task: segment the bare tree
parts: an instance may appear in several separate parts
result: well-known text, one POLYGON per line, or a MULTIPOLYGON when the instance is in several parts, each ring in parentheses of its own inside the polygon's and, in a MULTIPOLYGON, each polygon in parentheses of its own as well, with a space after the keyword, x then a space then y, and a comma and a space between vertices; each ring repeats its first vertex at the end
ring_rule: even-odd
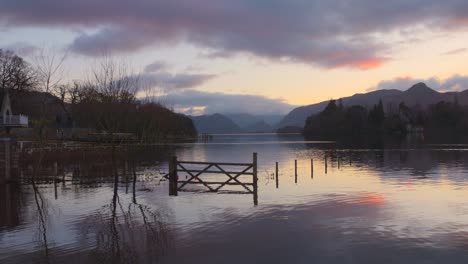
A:
POLYGON ((98 127, 112 137, 115 133, 124 128, 128 121, 128 117, 132 107, 135 103, 136 99, 136 94, 139 89, 139 75, 131 71, 131 67, 123 61, 117 63, 113 58, 105 57, 92 69, 91 75, 88 81, 88 88, 94 90, 96 96, 100 106, 100 111, 95 113, 99 116, 96 118, 98 127))
POLYGON ((84 92, 85 87, 82 82, 77 81, 73 81, 72 83, 57 85, 51 90, 51 94, 55 96, 59 99, 60 104, 65 116, 68 120, 72 120, 74 115, 73 116, 73 112, 77 104, 81 102, 81 101, 85 95, 85 90, 84 92))
POLYGON ((23 59, 12 52, 12 51, 0 49, 0 89, 10 89, 14 93, 26 90, 31 90, 35 87, 36 83, 36 76, 33 67, 23 59))
POLYGON ((67 55, 65 54, 61 55, 42 49, 34 58, 35 69, 37 81, 37 86, 36 86, 39 91, 43 92, 43 96, 41 104, 42 105, 41 110, 40 118, 33 123, 37 130, 39 138, 40 143, 42 144, 46 134, 46 129, 49 121, 46 117, 47 113, 47 99, 49 98, 51 91, 55 89, 61 83, 64 73, 63 64, 66 59, 67 55))
POLYGON ((43 49, 34 57, 35 70, 38 82, 37 88, 41 91, 45 93, 49 93, 59 85, 60 85, 64 75, 64 70, 63 65, 67 57, 67 54, 59 55, 50 51, 43 49))

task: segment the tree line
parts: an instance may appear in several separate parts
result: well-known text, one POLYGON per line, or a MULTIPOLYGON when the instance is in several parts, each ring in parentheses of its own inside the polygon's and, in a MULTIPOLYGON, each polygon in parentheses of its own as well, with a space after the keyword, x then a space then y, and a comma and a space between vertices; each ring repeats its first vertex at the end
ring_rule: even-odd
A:
POLYGON ((356 105, 345 107, 343 105, 342 100, 331 100, 323 111, 317 114, 309 116, 306 121, 303 133, 307 138, 317 138, 334 140, 341 138, 383 135, 394 135, 419 134, 424 135, 441 133, 455 135, 462 135, 468 130, 468 107, 460 105, 455 97, 453 102, 442 101, 424 108, 417 106, 408 106, 402 101, 395 110, 389 110, 385 111, 382 100, 369 109, 360 105, 356 105))
POLYGON ((149 143, 167 139, 192 137, 196 136, 196 130, 190 118, 180 114, 175 113, 161 103, 154 101, 152 84, 142 82, 137 74, 124 62, 108 57, 103 58, 90 68, 88 79, 63 84, 63 65, 64 57, 47 56, 42 54, 33 65, 12 52, 0 50, 0 85, 1 91, 9 90, 12 100, 13 112, 29 115, 31 124, 43 138, 47 129, 85 128, 111 136, 120 133, 132 133, 140 143, 149 143))

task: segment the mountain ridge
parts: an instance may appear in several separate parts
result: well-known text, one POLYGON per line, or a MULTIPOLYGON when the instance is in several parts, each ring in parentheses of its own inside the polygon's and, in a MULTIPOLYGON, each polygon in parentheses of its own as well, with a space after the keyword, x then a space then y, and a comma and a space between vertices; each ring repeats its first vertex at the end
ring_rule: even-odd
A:
MULTIPOLYGON (((393 107, 397 107, 400 102, 404 102, 407 106, 419 106, 425 108, 430 105, 442 101, 454 101, 456 98, 460 104, 468 105, 468 90, 457 92, 439 92, 430 88, 424 83, 417 83, 404 91, 395 89, 378 90, 365 93, 358 93, 351 96, 341 98, 343 105, 347 106, 356 105, 360 105, 368 108, 378 103, 379 100, 382 100, 387 111, 393 107)), ((295 108, 282 119, 276 127, 278 128, 290 126, 304 127, 305 121, 310 115, 319 113, 321 111, 325 108, 329 101, 324 101, 318 103, 295 108)))
POLYGON ((216 113, 211 115, 193 116, 188 116, 193 122, 196 128, 198 133, 217 134, 234 133, 238 133, 243 132, 241 128, 229 118, 219 113, 216 113))

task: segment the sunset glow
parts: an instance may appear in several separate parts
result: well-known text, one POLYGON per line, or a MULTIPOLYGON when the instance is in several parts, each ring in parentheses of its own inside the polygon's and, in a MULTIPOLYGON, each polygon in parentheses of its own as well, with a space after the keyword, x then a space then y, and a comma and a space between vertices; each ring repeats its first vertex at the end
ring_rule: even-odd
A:
MULTIPOLYGON (((60 1, 48 0, 36 5, 20 1, 2 0, 0 4, 1 27, 0 49, 10 49, 27 58, 33 58, 35 52, 43 48, 52 48, 58 53, 67 53, 67 75, 63 82, 86 78, 89 69, 85 66, 103 54, 108 54, 130 60, 136 71, 141 73, 170 105, 183 112, 189 112, 195 109, 197 113, 233 110, 238 112, 257 111, 262 109, 225 109, 213 106, 211 98, 221 95, 237 96, 234 100, 243 100, 242 95, 253 96, 272 105, 269 111, 284 114, 296 106, 305 105, 364 92, 370 89, 379 89, 380 82, 404 90, 414 82, 435 79, 443 80, 456 76, 468 75, 465 62, 468 57, 468 34, 466 34, 468 6, 464 1, 429 1, 424 4, 427 8, 418 8, 413 1, 392 1, 391 8, 374 1, 361 0, 349 5, 347 1, 284 2, 280 1, 202 1, 203 5, 196 1, 113 1, 111 10, 103 1, 81 1, 71 4, 60 1), (197 104, 179 104, 175 99, 196 99, 197 104), (401 78, 408 75, 406 84, 401 82, 401 78)), ((450 89, 462 90, 468 88, 468 82, 460 81, 450 89)), ((436 90, 447 91, 445 87, 430 87, 436 90)))

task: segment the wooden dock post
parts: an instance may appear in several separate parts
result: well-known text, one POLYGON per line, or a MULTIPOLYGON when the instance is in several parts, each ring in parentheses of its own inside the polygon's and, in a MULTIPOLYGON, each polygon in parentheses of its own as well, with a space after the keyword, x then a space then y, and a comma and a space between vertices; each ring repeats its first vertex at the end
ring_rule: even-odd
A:
POLYGON ((314 175, 314 171, 313 173, 314 169, 313 159, 311 159, 311 178, 313 179, 314 175))
POLYGON ((338 157, 338 169, 340 169, 341 165, 340 167, 341 163, 340 165, 341 161, 340 162, 341 159, 342 158, 338 157))
POLYGON ((178 194, 178 185, 177 180, 178 182, 177 175, 177 157, 175 156, 173 156, 170 161, 169 166, 169 195, 172 196, 177 196, 178 194))
POLYGON ((257 168, 257 154, 255 151, 253 154, 253 191, 254 201, 254 205, 258 205, 258 185, 257 168))
POLYGON ((278 190, 279 186, 279 179, 278 175, 279 177, 278 170, 278 162, 276 162, 276 175, 275 173, 276 177, 275 176, 276 180, 276 187, 278 190))

